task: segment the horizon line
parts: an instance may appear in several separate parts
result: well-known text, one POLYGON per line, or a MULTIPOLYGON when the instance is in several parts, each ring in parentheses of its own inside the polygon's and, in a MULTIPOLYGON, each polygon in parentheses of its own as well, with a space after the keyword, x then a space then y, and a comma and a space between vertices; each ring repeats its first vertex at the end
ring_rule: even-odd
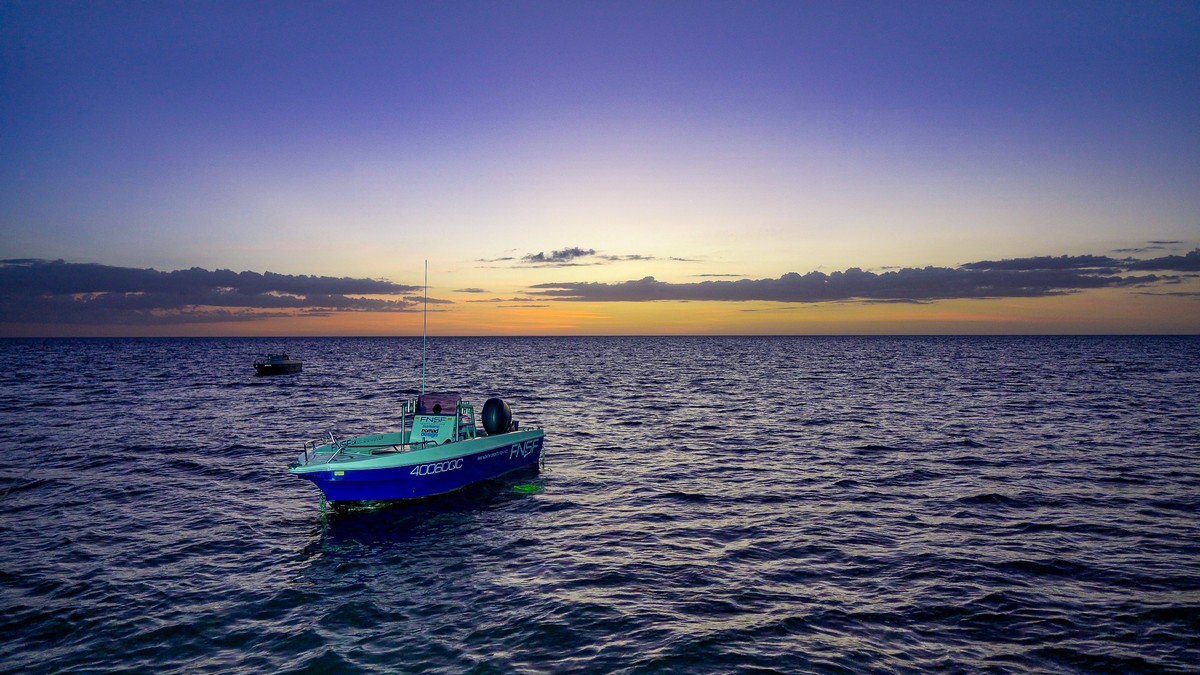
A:
MULTIPOLYGON (((467 339, 552 338, 723 338, 727 337, 750 338, 831 338, 952 337, 1192 337, 1200 337, 1200 333, 1176 332, 1133 332, 1125 333, 1103 332, 1088 332, 1072 333, 1054 332, 1050 333, 700 333, 692 334, 674 333, 614 334, 519 334, 475 335, 431 335, 427 338, 467 339)), ((216 340, 225 339, 270 340, 339 339, 422 339, 420 335, 362 335, 286 335, 270 336, 242 335, 130 335, 116 336, 94 335, 64 335, 0 336, 0 340, 107 340, 136 339, 155 340, 186 339, 216 340)))

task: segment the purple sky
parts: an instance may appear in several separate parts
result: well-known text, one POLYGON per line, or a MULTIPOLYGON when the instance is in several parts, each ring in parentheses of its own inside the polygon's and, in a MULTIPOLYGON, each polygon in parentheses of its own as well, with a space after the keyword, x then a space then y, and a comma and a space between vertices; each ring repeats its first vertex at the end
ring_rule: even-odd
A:
POLYGON ((1150 256, 1185 255, 1200 243, 1200 4, 1073 2, 3 2, 0 13, 0 259, 41 259, 166 271, 195 268, 416 282, 422 258, 430 258, 444 286, 513 295, 539 288, 628 283, 651 276, 661 282, 686 285, 706 276, 776 280, 788 274, 933 266, 1044 256, 1107 255, 1152 241, 1174 242, 1150 256), (587 269, 498 272, 492 261, 574 249, 593 251, 604 264, 587 269))

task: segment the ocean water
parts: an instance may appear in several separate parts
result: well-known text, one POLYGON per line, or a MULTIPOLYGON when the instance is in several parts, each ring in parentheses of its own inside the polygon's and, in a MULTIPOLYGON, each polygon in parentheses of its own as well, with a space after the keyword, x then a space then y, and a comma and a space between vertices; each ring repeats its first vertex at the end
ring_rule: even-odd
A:
POLYGON ((398 402, 420 386, 420 339, 288 339, 2 340, 0 359, 0 672, 293 673, 1198 672, 1200 658, 1200 337, 722 338, 440 338, 429 341, 428 389, 458 391, 477 404, 496 394, 509 402, 522 425, 547 429, 542 469, 431 500, 341 512, 324 506, 315 487, 286 473, 303 441, 325 432, 372 433, 393 428, 398 402), (258 377, 251 366, 255 356, 282 349, 306 363, 298 375, 258 377))

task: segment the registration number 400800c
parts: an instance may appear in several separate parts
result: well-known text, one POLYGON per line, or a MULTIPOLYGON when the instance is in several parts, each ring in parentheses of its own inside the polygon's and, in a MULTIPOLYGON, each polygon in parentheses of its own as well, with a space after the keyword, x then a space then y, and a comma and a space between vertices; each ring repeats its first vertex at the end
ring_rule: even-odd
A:
POLYGON ((446 472, 456 470, 462 468, 463 462, 462 458, 455 459, 427 464, 417 465, 410 471, 410 475, 421 476, 446 472))

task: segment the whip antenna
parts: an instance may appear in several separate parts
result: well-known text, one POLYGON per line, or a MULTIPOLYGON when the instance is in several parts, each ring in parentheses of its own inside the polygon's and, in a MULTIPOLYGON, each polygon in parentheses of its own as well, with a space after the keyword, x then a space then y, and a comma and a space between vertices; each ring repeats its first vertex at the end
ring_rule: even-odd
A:
POLYGON ((422 351, 421 390, 422 396, 425 392, 426 355, 427 333, 427 318, 428 296, 428 261, 425 259, 424 268, 424 299, 423 322, 422 351))

